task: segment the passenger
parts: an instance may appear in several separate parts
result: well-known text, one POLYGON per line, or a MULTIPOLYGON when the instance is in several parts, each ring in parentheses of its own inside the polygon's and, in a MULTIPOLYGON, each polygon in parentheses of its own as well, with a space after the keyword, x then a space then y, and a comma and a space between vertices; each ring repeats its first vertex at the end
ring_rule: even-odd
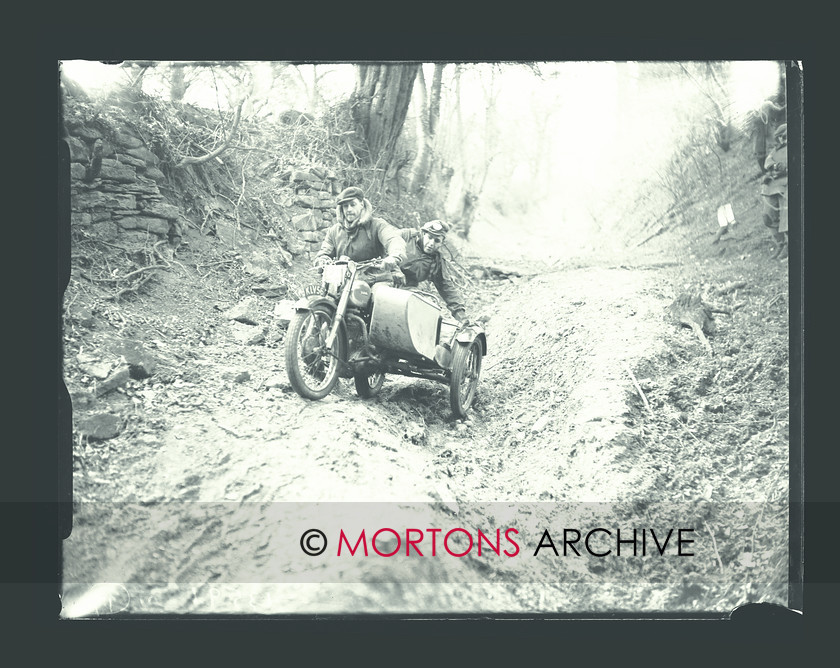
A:
POLYGON ((776 248, 772 257, 784 259, 788 254, 788 218, 787 195, 788 176, 787 163, 787 139, 786 124, 782 124, 777 129, 774 136, 776 144, 775 148, 768 154, 765 164, 765 174, 761 192, 764 206, 763 219, 764 225, 771 229, 776 248))
POLYGON ((414 228, 401 229, 400 233, 406 244, 406 260, 400 265, 399 272, 404 276, 406 286, 415 287, 421 282, 427 280, 432 282, 454 317, 461 323, 467 322, 464 300, 461 291, 453 280, 452 269, 448 259, 441 253, 449 227, 448 223, 438 220, 433 220, 424 224, 420 229, 414 228))
POLYGON ((754 154, 762 174, 766 172, 765 163, 768 153, 773 150, 772 139, 772 134, 779 124, 784 121, 785 108, 776 104, 771 98, 761 104, 757 112, 753 112, 751 130, 754 142, 754 154))
POLYGON ((373 216, 373 207, 359 187, 348 187, 341 192, 337 201, 336 212, 337 222, 327 229, 321 247, 314 258, 313 267, 321 267, 332 259, 345 256, 356 262, 361 262, 384 256, 383 267, 390 271, 397 269, 402 261, 406 259, 405 243, 398 229, 383 219, 373 216))

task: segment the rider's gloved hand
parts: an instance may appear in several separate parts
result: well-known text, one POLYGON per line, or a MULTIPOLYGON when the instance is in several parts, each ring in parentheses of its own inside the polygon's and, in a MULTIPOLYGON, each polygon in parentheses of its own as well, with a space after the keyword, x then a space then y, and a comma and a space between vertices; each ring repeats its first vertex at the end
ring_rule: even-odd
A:
POLYGON ((458 320, 459 324, 464 324, 468 322, 468 317, 467 319, 466 313, 464 309, 459 309, 452 314, 458 320))
POLYGON ((406 280, 405 276, 402 271, 398 267, 392 271, 392 277, 393 283, 395 287, 402 287, 406 284, 406 280))
POLYGON ((387 270, 393 271, 393 270, 398 268, 399 261, 396 257, 392 256, 386 256, 382 261, 382 267, 387 270))
POLYGON ((330 258, 324 255, 319 255, 314 258, 313 264, 313 268, 318 269, 322 268, 325 265, 330 262, 330 258))

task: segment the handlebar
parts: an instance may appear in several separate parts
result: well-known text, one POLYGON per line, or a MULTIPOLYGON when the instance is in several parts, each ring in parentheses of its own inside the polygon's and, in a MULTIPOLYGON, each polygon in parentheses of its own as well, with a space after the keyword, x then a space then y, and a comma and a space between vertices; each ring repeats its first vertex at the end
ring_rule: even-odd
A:
POLYGON ((326 266, 330 264, 334 265, 347 264, 353 262, 358 269, 368 267, 382 268, 383 264, 383 258, 376 258, 365 261, 353 261, 347 258, 342 257, 337 259, 332 259, 320 267, 326 266))

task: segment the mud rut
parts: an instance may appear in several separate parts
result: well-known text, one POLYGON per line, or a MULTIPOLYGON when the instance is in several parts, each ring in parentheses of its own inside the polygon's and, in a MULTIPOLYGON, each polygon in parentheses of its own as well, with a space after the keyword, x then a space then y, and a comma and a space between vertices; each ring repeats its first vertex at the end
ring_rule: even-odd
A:
POLYGON ((666 300, 657 271, 591 267, 571 271, 536 274, 516 283, 484 283, 489 348, 472 417, 465 422, 451 419, 446 385, 389 376, 380 396, 370 401, 357 398, 350 379, 320 403, 298 398, 286 381, 281 346, 246 346, 223 340, 194 350, 178 380, 146 396, 159 420, 110 450, 106 472, 75 472, 75 522, 72 537, 65 544, 65 613, 83 615, 122 611, 138 613, 255 613, 575 610, 561 591, 534 584, 494 584, 493 573, 477 572, 479 584, 444 584, 428 563, 418 565, 418 584, 389 582, 388 566, 365 559, 347 566, 348 584, 271 584, 272 576, 295 567, 281 560, 276 529, 285 513, 306 512, 310 502, 432 503, 438 526, 454 526, 453 513, 469 513, 470 502, 606 502, 644 496, 651 472, 618 458, 632 384, 628 372, 638 360, 657 354, 666 300), (231 369, 250 369, 251 379, 241 384, 231 380, 231 369))

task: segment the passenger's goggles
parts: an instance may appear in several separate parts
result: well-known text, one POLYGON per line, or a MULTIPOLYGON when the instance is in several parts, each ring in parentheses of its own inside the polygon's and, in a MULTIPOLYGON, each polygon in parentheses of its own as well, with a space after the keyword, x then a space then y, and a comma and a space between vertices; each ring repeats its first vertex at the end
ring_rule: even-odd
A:
POLYGON ((431 221, 423 225, 422 230, 434 236, 445 236, 446 232, 446 229, 443 224, 439 221, 431 221))

